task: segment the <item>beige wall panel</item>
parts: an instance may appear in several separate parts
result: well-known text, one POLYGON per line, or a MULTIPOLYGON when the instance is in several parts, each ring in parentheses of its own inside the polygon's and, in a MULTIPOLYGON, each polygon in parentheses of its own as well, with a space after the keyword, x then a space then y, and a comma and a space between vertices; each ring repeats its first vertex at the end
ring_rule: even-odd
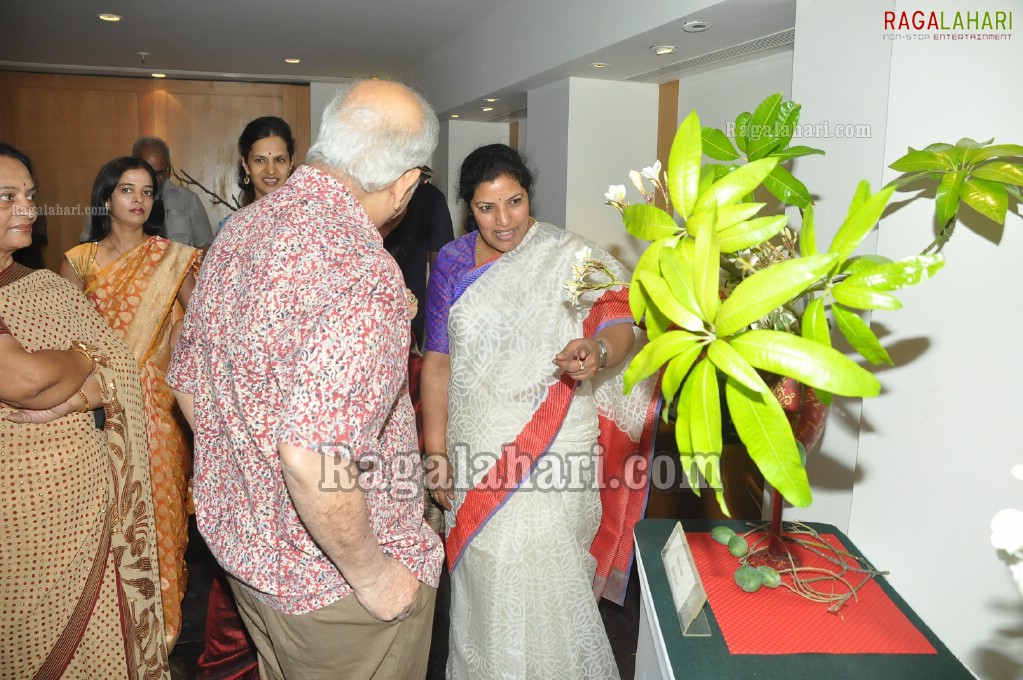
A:
POLYGON ((42 87, 49 82, 34 79, 17 81, 4 88, 9 122, 5 120, 3 137, 32 158, 39 184, 38 203, 45 215, 49 244, 44 252, 46 265, 52 269, 58 268, 64 251, 77 244, 89 203, 93 180, 102 165, 116 156, 130 153, 131 144, 139 130, 141 92, 137 81, 128 87, 117 79, 81 79, 88 82, 70 83, 65 76, 53 83, 56 87, 42 87), (106 88, 104 81, 115 81, 114 88, 106 88))

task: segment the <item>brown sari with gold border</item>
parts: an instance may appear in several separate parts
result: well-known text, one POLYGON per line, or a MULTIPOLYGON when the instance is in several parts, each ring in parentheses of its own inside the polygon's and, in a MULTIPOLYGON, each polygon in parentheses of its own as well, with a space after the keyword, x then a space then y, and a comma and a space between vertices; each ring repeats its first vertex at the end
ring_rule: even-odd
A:
POLYGON ((0 321, 26 350, 67 349, 71 341, 80 341, 94 351, 107 399, 105 430, 97 430, 92 414, 71 414, 46 424, 15 424, 5 419, 12 409, 0 403, 0 617, 0 678, 129 678, 133 680, 166 680, 170 679, 160 596, 153 506, 142 400, 135 357, 74 286, 52 272, 13 265, 0 273, 0 321))

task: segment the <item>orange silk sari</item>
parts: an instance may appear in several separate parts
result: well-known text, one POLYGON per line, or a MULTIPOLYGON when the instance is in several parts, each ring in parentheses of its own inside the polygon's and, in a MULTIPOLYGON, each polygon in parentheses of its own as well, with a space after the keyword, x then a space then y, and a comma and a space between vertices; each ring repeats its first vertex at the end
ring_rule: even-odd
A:
POLYGON ((132 349, 138 361, 146 415, 157 534, 157 542, 166 635, 168 641, 175 641, 181 629, 181 605, 187 582, 187 568, 184 558, 188 537, 189 481, 192 465, 191 447, 186 438, 165 373, 171 357, 171 331, 173 324, 184 317, 176 296, 187 274, 199 270, 201 251, 153 235, 106 267, 99 267, 95 259, 97 243, 83 243, 65 253, 68 261, 85 284, 84 291, 104 319, 132 349))

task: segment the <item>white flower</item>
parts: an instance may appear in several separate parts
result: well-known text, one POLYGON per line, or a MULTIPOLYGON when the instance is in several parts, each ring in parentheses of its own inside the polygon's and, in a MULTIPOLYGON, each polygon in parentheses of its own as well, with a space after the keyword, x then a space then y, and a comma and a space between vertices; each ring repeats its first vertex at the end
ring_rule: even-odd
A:
POLYGON ((639 192, 645 196, 647 192, 644 187, 642 177, 639 172, 632 170, 629 173, 630 179, 639 192))
POLYGON ((581 264, 585 265, 588 261, 592 259, 592 251, 589 246, 585 246, 575 253, 576 261, 581 264))
POLYGON ((1023 513, 1015 509, 1003 509, 998 512, 991 521, 991 541, 993 546, 1010 554, 1015 553, 1023 549, 1023 513))
POLYGON ((621 204, 625 202, 625 192, 626 190, 624 185, 610 185, 608 191, 604 194, 606 201, 613 203, 621 204))
POLYGON ((653 165, 642 169, 642 176, 650 180, 656 184, 659 182, 661 171, 661 164, 659 160, 655 160, 653 165))

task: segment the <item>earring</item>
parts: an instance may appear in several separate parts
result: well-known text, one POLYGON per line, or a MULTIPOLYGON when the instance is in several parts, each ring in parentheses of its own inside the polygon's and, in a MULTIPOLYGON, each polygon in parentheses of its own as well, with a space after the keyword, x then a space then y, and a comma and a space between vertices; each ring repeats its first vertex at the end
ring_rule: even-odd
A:
POLYGON ((250 181, 250 177, 247 173, 243 181, 244 186, 245 185, 249 185, 251 180, 250 181))

